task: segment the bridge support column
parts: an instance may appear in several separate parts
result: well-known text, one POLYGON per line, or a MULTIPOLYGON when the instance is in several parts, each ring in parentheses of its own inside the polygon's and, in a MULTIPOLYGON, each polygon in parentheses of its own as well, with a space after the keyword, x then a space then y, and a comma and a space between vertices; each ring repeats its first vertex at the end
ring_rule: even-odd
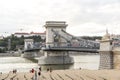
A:
POLYGON ((60 37, 58 34, 63 34, 61 30, 64 30, 65 31, 67 26, 66 22, 62 21, 47 21, 45 25, 44 25, 46 29, 46 47, 52 47, 57 46, 55 47, 66 45, 64 44, 60 44, 62 43, 66 43, 66 40, 60 37))
POLYGON ((28 58, 33 58, 37 55, 36 54, 35 52, 24 52, 23 56, 22 54, 21 57, 28 58))
POLYGON ((100 62, 99 69, 113 69, 113 55, 114 57, 112 50, 113 48, 112 43, 112 39, 111 41, 110 36, 107 31, 106 34, 102 39, 100 42, 100 48, 99 52, 100 56, 100 62))
MULTIPOLYGON (((65 34, 61 31, 63 30, 65 31, 67 26, 66 22, 62 21, 47 21, 45 25, 44 25, 46 28, 46 47, 44 47, 49 49, 54 47, 58 47, 58 48, 60 47, 67 46, 67 42, 65 38, 61 37, 59 34, 63 35, 65 34)), ((69 64, 73 63, 73 59, 69 56, 67 51, 52 50, 47 50, 49 51, 44 51, 44 56, 42 57, 40 57, 38 64, 44 64, 42 65, 47 64, 69 64)))
POLYGON ((101 51, 100 54, 100 64, 99 69, 113 69, 113 53, 110 51, 101 51))
MULTIPOLYGON (((72 57, 69 56, 68 52, 64 51, 51 51, 47 52, 47 55, 40 57, 40 58, 38 62, 39 65, 54 64, 72 64, 74 62, 72 57)), ((45 51, 45 53, 46 53, 46 52, 45 51)))
POLYGON ((33 47, 33 41, 34 43, 33 39, 25 39, 24 42, 24 50, 32 49, 33 47))

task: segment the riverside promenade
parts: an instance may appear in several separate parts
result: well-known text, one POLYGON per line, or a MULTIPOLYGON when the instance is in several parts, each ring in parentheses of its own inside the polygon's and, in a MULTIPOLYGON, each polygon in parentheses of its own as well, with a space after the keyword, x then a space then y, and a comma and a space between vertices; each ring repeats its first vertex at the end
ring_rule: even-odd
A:
POLYGON ((54 70, 51 72, 42 72, 40 76, 38 75, 36 75, 36 73, 23 72, 19 73, 20 72, 15 73, 15 74, 11 72, 8 74, 0 74, 0 80, 120 80, 120 70, 54 70))

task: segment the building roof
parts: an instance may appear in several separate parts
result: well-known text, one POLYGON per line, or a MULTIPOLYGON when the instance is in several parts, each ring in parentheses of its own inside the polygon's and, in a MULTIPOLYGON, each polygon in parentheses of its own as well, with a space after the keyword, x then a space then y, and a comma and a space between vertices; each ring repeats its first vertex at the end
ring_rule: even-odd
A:
POLYGON ((23 32, 17 32, 13 34, 18 35, 29 35, 33 34, 38 35, 45 35, 47 33, 45 32, 41 33, 43 32, 29 32, 31 33, 23 32))
POLYGON ((42 35, 47 33, 45 32, 42 33, 38 32, 30 32, 30 34, 35 34, 42 35))
POLYGON ((22 35, 29 35, 29 33, 23 32, 17 32, 13 34, 22 35))

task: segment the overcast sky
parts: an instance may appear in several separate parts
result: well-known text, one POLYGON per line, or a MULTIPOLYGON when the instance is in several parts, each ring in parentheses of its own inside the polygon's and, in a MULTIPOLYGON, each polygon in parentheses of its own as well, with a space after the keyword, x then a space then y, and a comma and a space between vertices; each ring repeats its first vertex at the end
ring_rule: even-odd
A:
POLYGON ((30 31, 38 32, 42 32, 46 30, 43 27, 46 21, 66 21, 68 25, 67 29, 67 33, 68 32, 74 35, 79 36, 88 35, 92 36, 97 35, 104 35, 107 27, 109 33, 114 34, 120 34, 120 0, 0 0, 0 35, 5 35, 16 32, 20 32, 21 30, 19 29, 22 29, 22 32, 32 32, 30 31))

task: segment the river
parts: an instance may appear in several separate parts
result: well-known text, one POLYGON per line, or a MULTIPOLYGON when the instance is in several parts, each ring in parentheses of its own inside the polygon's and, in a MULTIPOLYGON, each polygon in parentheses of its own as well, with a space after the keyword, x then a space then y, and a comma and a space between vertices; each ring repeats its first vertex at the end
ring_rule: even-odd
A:
MULTIPOLYGON (((20 57, 0 57, 0 72, 7 73, 10 71, 14 70, 12 69, 17 69, 18 72, 29 72, 31 68, 37 69, 39 68, 38 64, 30 60, 20 57)), ((80 55, 78 56, 73 56, 75 63, 70 65, 63 65, 65 66, 61 65, 48 65, 42 66, 43 71, 44 70, 49 67, 52 67, 54 69, 62 69, 69 66, 70 69, 80 69, 78 68, 87 69, 98 69, 99 65, 99 55, 80 55)))
POLYGON ((12 69, 17 69, 17 71, 22 72, 27 72, 32 68, 37 68, 38 67, 37 63, 33 63, 33 62, 27 59, 19 57, 0 57, 0 72, 7 73, 5 72, 9 73, 7 72, 14 70, 12 69))

